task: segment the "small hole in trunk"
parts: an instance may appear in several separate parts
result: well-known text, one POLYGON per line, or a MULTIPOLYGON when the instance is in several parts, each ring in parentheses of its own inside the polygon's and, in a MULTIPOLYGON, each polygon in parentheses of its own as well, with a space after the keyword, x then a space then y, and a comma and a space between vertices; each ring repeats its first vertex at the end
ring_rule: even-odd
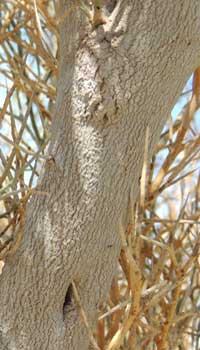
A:
POLYGON ((73 306, 73 289, 72 284, 70 284, 66 293, 65 298, 63 305, 63 315, 65 316, 67 312, 70 312, 68 311, 72 310, 73 306))
POLYGON ((117 4, 117 0, 108 0, 106 1, 105 2, 106 10, 111 14, 115 8, 117 4))

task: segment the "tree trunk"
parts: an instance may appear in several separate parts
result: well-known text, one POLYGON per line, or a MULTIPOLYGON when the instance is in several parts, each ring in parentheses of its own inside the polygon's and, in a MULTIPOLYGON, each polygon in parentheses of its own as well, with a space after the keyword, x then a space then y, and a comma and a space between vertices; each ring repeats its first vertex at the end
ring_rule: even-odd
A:
MULTIPOLYGON (((199 63, 200 13, 200 0, 172 0, 128 0, 118 1, 106 24, 94 28, 88 23, 85 15, 78 10, 74 0, 60 0, 60 12, 62 16, 60 24, 60 71, 58 85, 57 100, 52 129, 52 137, 48 152, 49 156, 40 175, 39 189, 48 194, 35 196, 31 199, 27 211, 22 243, 16 254, 8 259, 0 279, 0 350, 20 350, 86 350, 89 346, 89 337, 75 300, 71 282, 75 282, 85 311, 90 322, 94 324, 96 308, 106 297, 115 271, 120 250, 120 241, 118 231, 119 223, 125 225, 130 192, 137 196, 143 156, 145 133, 148 125, 150 130, 149 156, 158 140, 162 127, 187 79, 199 63)), ((108 1, 111 9, 112 1, 108 1)))

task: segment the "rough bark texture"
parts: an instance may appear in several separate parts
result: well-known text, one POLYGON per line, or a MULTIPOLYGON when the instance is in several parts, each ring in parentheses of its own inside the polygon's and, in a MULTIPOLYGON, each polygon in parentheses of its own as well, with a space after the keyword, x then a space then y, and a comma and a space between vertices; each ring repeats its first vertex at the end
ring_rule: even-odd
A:
POLYGON ((146 126, 150 126, 150 153, 158 140, 163 124, 186 81, 199 62, 200 12, 200 0, 194 0, 142 0, 118 1, 106 25, 93 29, 84 16, 74 6, 74 0, 60 0, 61 14, 66 13, 60 27, 60 73, 56 107, 52 131, 52 138, 48 152, 55 161, 47 161, 40 177, 40 190, 48 192, 47 196, 35 196, 31 201, 27 211, 23 242, 15 256, 8 259, 0 280, 0 350, 20 350, 88 350, 89 341, 85 327, 80 317, 70 284, 73 279, 76 283, 82 303, 90 321, 93 322, 98 304, 105 299, 111 283, 120 250, 118 227, 120 221, 125 224, 130 191, 136 196, 138 191, 138 180, 141 170, 146 126))

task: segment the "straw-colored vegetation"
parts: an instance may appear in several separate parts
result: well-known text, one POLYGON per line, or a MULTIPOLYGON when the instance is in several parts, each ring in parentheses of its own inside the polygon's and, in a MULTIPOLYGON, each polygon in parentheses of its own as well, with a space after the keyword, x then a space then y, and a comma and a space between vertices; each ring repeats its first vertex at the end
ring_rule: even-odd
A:
MULTIPOLYGON (((187 349, 200 349, 200 264, 199 252, 200 198, 199 162, 200 140, 197 117, 200 100, 200 68, 194 72, 192 87, 191 91, 184 91, 185 104, 177 119, 169 118, 149 167, 147 166, 148 152, 148 128, 146 134, 146 143, 144 149, 144 164, 140 182, 141 192, 137 203, 133 204, 135 199, 131 197, 129 213, 130 221, 126 230, 120 229, 122 247, 117 274, 113 280, 108 301, 102 306, 98 313, 98 324, 95 333, 92 332, 87 316, 81 306, 81 299, 74 284, 74 293, 92 342, 95 347, 102 350, 121 349, 148 350, 187 349)), ((0 128, 0 253, 1 267, 7 255, 15 253, 23 233, 24 216, 27 202, 32 195, 46 195, 37 191, 37 181, 42 162, 45 158, 44 151, 50 137, 49 127, 53 116, 52 110, 56 94, 56 87, 58 52, 58 23, 61 19, 56 16, 56 2, 52 0, 8 0, 0 3, 1 26, 0 31, 0 89, 1 93, 0 128)), ((78 11, 78 0, 74 3, 78 11)))

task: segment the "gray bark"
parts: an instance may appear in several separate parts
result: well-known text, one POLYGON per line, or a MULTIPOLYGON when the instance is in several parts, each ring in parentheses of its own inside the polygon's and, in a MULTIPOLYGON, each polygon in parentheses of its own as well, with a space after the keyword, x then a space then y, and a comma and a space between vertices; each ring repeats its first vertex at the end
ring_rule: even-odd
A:
POLYGON ((20 350, 86 350, 89 346, 89 339, 70 286, 72 279, 76 283, 82 303, 89 320, 93 323, 98 305, 106 298, 117 263, 120 250, 120 241, 118 231, 120 221, 125 224, 130 191, 137 197, 143 155, 146 127, 150 128, 150 155, 158 140, 162 127, 187 79, 199 63, 200 13, 200 0, 194 0, 133 0, 120 0, 111 15, 108 23, 93 30, 83 14, 74 5, 74 0, 60 0, 60 11, 64 15, 60 27, 60 65, 56 108, 52 129, 52 138, 48 152, 51 158, 45 165, 40 177, 39 188, 48 195, 33 196, 27 210, 22 244, 15 255, 7 259, 6 265, 0 278, 0 350, 20 350))

